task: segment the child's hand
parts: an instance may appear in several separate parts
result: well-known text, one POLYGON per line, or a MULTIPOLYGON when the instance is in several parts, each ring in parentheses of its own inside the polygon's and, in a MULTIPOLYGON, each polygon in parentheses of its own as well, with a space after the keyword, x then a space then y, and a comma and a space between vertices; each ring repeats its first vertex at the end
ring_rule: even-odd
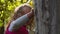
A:
POLYGON ((28 18, 32 18, 34 15, 34 10, 33 10, 27 14, 28 18))

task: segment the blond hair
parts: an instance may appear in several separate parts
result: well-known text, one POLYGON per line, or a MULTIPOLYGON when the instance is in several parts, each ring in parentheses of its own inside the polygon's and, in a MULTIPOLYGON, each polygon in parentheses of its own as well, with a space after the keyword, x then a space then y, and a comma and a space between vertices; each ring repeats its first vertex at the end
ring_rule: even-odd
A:
MULTIPOLYGON (((23 6, 26 6, 30 8, 31 9, 33 9, 30 5, 25 3, 26 4, 23 4, 15 8, 14 13, 13 17, 12 15, 10 22, 9 20, 7 26, 8 24, 7 28, 9 26, 11 22, 15 20, 19 17, 23 15, 21 15, 20 16, 16 14, 22 13, 21 12, 23 9, 22 10, 23 6)), ((34 27, 34 17, 32 17, 32 19, 28 22, 32 22, 30 24, 26 26, 28 28, 26 29, 32 30, 34 27)))

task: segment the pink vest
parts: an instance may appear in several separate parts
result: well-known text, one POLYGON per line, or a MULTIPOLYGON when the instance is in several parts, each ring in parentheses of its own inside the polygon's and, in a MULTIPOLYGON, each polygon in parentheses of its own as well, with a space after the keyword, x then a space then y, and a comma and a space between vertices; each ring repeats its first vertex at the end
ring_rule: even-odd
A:
POLYGON ((8 29, 8 27, 5 33, 6 34, 28 34, 28 31, 26 30, 26 26, 24 26, 20 27, 16 32, 10 32, 8 29))

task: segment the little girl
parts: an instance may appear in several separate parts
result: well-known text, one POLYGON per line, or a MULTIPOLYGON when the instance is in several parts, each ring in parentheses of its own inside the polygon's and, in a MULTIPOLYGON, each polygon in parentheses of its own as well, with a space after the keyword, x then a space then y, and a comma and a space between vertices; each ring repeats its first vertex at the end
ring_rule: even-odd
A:
POLYGON ((31 24, 29 22, 32 17, 34 16, 34 12, 32 8, 33 7, 28 6, 30 5, 25 4, 24 5, 17 7, 14 12, 15 12, 11 19, 8 23, 9 23, 7 28, 5 32, 5 34, 29 34, 27 29, 26 28, 27 24, 31 24))

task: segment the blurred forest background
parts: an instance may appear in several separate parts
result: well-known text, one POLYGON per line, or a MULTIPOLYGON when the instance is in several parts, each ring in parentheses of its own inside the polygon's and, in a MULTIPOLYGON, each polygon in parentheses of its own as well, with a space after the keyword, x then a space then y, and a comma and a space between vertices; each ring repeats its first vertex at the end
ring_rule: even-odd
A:
POLYGON ((33 1, 31 0, 0 0, 0 34, 3 34, 4 30, 5 23, 6 25, 9 20, 12 13, 14 13, 14 9, 18 6, 25 3, 29 3, 33 8, 33 1))

